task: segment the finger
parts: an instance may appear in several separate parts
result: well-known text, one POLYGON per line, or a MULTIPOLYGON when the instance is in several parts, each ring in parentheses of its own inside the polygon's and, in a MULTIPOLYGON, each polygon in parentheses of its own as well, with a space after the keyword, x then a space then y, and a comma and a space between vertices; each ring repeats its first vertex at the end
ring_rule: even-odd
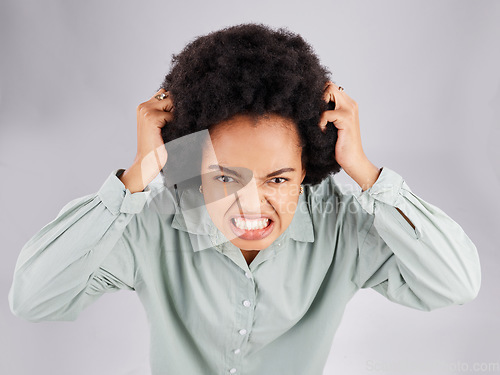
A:
POLYGON ((156 96, 163 93, 167 93, 167 91, 165 89, 161 88, 150 98, 151 102, 153 99, 159 100, 161 99, 156 98, 156 96))
POLYGON ((345 104, 349 104, 353 105, 355 102, 345 91, 344 89, 340 90, 339 91, 340 86, 336 85, 335 83, 331 82, 328 88, 328 90, 333 90, 333 94, 334 93, 336 98, 340 98, 339 101, 341 105, 343 102, 345 107, 345 104))
POLYGON ((157 127, 161 128, 168 122, 172 121, 175 115, 171 112, 167 112, 159 110, 151 109, 146 112, 141 113, 140 116, 144 119, 149 123, 151 124, 155 124, 157 127))
POLYGON ((343 90, 340 90, 340 86, 330 81, 328 81, 329 85, 333 87, 338 91, 339 91, 339 92, 344 94, 345 92, 343 88, 341 89, 343 90))
POLYGON ((335 83, 329 80, 325 82, 323 89, 324 90, 326 89, 328 85, 333 84, 335 83))
POLYGON ((156 92, 149 100, 148 102, 152 105, 153 108, 164 111, 171 111, 174 109, 174 105, 172 96, 169 91, 166 91, 166 90, 162 88, 156 92), (155 97, 158 95, 162 93, 167 93, 168 96, 164 99, 159 99, 155 97))
POLYGON ((335 102, 335 110, 339 110, 347 105, 350 98, 344 92, 339 90, 339 86, 332 82, 328 80, 328 84, 325 89, 323 94, 323 98, 327 103, 330 101, 335 102))
POLYGON ((326 126, 328 122, 332 122, 338 129, 343 129, 342 126, 342 120, 344 119, 344 115, 343 113, 336 110, 328 110, 322 112, 318 125, 323 133, 324 132, 326 131, 326 126))
POLYGON ((328 81, 323 94, 323 98, 327 103, 331 101, 335 103, 335 110, 338 110, 343 107, 343 96, 341 95, 341 91, 338 90, 338 86, 333 83, 334 82, 328 81))
POLYGON ((335 96, 332 90, 329 89, 329 85, 328 84, 323 93, 323 100, 328 103, 329 102, 334 102, 335 104, 335 109, 338 109, 338 107, 335 96))

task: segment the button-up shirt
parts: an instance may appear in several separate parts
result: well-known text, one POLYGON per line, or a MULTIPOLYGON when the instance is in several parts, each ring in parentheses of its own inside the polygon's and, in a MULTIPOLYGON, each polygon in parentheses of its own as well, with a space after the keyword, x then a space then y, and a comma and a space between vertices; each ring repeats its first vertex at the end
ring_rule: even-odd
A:
POLYGON ((360 288, 372 288, 393 302, 424 311, 467 302, 476 297, 480 286, 480 265, 476 247, 459 225, 438 208, 415 195, 400 175, 384 166, 377 180, 367 191, 345 191, 330 175, 317 185, 305 185, 291 223, 271 245, 261 250, 249 265, 239 248, 235 247, 211 221, 197 186, 175 189, 154 181, 141 192, 131 193, 118 178, 124 169, 113 170, 98 192, 74 200, 65 205, 55 219, 46 225, 24 245, 17 261, 9 298, 10 308, 15 315, 34 322, 46 320, 75 320, 82 310, 105 293, 126 290, 137 292, 150 322, 150 362, 153 375, 215 375, 234 374, 257 375, 321 375, 346 304, 360 288), (400 209, 413 225, 408 222, 396 208, 400 209))

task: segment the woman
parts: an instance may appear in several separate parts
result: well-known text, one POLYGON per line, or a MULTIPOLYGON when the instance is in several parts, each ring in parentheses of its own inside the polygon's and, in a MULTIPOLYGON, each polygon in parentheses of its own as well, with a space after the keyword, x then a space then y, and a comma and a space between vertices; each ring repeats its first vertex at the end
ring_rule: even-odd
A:
POLYGON ((173 66, 159 90, 151 99, 137 106, 138 143, 135 161, 128 169, 114 169, 97 193, 73 200, 23 247, 18 260, 9 297, 12 313, 31 321, 76 319, 80 312, 104 293, 123 289, 137 291, 151 326, 151 364, 153 374, 321 374, 347 302, 361 288, 372 288, 396 303, 426 311, 471 301, 480 288, 480 266, 476 247, 456 222, 436 207, 416 196, 398 173, 386 167, 379 168, 370 162, 362 149, 357 103, 340 87, 331 81, 309 45, 300 36, 283 29, 273 30, 263 24, 241 24, 198 37, 173 59, 173 66), (362 192, 346 193, 337 186, 332 176, 342 168, 360 185, 362 192), (160 172, 164 183, 153 181, 160 172))

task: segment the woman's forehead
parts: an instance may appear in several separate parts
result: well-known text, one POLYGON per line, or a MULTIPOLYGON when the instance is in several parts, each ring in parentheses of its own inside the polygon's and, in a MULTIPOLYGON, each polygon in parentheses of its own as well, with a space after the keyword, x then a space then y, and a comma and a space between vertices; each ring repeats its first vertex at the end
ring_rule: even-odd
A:
POLYGON ((297 147, 297 143, 291 138, 279 140, 275 138, 263 140, 247 138, 248 139, 240 138, 235 139, 229 138, 220 138, 216 141, 212 142, 208 139, 203 151, 203 160, 204 164, 218 164, 224 166, 243 166, 252 168, 252 166, 261 165, 270 166, 297 162, 301 157, 301 149, 297 147))
POLYGON ((301 151, 299 139, 293 124, 283 122, 287 119, 276 116, 269 116, 259 119, 256 126, 255 118, 247 116, 236 116, 230 121, 219 124, 210 131, 210 135, 207 139, 203 151, 203 162, 205 169, 210 165, 218 165, 228 167, 237 167, 250 169, 259 175, 263 175, 281 168, 290 167, 295 167, 301 158, 301 151))
POLYGON ((288 136, 297 135, 297 127, 292 120, 274 113, 266 113, 261 115, 253 114, 247 114, 239 113, 221 122, 210 127, 209 132, 212 139, 215 140, 222 136, 226 137, 237 137, 243 133, 248 134, 255 134, 264 136, 274 134, 274 135, 281 134, 288 136))
POLYGON ((245 152, 265 152, 270 154, 280 152, 289 152, 293 153, 297 152, 300 144, 299 136, 293 127, 288 127, 272 125, 260 125, 256 127, 243 123, 241 124, 218 128, 216 132, 212 132, 207 140, 210 145, 209 150, 215 150, 219 153, 230 152, 234 153, 245 152))

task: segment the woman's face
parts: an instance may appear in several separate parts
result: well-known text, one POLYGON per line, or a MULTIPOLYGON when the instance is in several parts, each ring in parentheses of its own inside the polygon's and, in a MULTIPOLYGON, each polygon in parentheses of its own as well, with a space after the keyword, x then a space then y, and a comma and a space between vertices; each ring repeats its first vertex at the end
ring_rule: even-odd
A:
POLYGON ((210 131, 211 142, 204 144, 201 172, 204 199, 207 210, 214 224, 234 245, 243 250, 261 250, 271 245, 274 240, 284 232, 291 222, 297 206, 300 187, 306 172, 302 169, 300 140, 295 126, 290 120, 274 114, 269 114, 255 121, 248 115, 237 115, 213 127, 210 131))

